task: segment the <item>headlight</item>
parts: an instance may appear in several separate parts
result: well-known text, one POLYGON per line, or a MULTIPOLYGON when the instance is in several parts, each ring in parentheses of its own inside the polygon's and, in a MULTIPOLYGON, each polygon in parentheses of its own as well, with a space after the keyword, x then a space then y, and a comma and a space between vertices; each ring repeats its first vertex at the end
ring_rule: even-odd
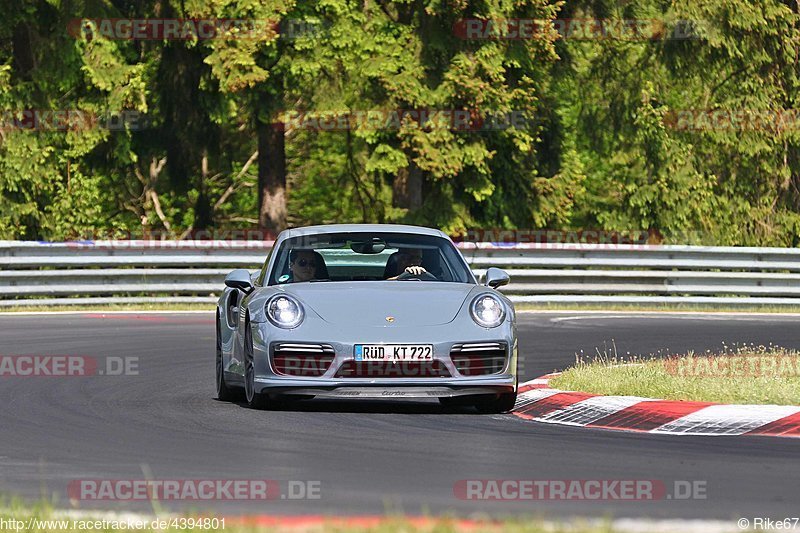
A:
POLYGON ((277 326, 282 328, 289 329, 296 327, 301 323, 304 317, 304 312, 301 304, 294 298, 284 295, 278 295, 271 298, 266 304, 266 313, 270 321, 277 326))
POLYGON ((492 295, 488 294, 481 294, 474 299, 470 306, 471 315, 475 322, 482 327, 491 328, 499 326, 504 320, 506 312, 504 304, 499 299, 492 295))

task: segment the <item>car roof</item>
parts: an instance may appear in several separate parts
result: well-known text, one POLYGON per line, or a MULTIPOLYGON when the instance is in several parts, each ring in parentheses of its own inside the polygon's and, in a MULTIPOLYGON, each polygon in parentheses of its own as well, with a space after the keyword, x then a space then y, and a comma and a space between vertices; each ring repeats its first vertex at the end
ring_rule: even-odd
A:
POLYGON ((375 232, 408 234, 423 235, 441 237, 449 239, 449 236, 440 230, 421 226, 394 224, 331 224, 329 225, 323 225, 309 226, 285 230, 278 236, 278 240, 282 240, 299 236, 339 233, 362 232, 375 232))

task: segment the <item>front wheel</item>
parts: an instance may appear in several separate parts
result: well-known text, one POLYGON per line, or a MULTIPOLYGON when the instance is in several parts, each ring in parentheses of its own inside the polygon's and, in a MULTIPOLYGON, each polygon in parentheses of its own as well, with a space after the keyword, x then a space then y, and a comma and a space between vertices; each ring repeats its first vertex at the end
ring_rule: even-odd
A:
POLYGON ((251 328, 249 322, 246 322, 245 329, 244 351, 245 367, 245 394, 248 405, 252 408, 257 409, 264 409, 268 407, 268 395, 255 392, 255 381, 254 352, 251 328))
POLYGON ((494 397, 484 398, 477 401, 474 405, 479 412, 486 414, 498 414, 507 412, 512 410, 516 402, 517 396, 516 392, 510 393, 502 393, 494 397))

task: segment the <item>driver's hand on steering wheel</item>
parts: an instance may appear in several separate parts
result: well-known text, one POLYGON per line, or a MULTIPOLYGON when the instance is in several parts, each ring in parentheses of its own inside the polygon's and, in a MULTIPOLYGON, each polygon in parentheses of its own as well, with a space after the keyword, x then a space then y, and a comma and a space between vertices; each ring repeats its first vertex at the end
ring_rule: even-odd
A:
POLYGON ((408 273, 414 275, 420 275, 427 272, 425 268, 421 266, 408 266, 403 272, 408 273))

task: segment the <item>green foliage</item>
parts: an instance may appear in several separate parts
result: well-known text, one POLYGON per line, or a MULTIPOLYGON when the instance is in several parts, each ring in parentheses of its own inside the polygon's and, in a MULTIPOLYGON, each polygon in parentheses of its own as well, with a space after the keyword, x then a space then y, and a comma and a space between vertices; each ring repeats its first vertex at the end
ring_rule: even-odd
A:
POLYGON ((290 225, 337 222, 409 222, 439 227, 456 235, 473 227, 650 230, 672 243, 800 246, 800 123, 768 118, 798 116, 800 18, 794 2, 775 0, 697 0, 617 2, 388 0, 147 0, 135 3, 98 0, 5 2, 0 35, 0 107, 6 124, 0 131, 0 238, 61 239, 89 232, 171 230, 178 235, 192 229, 249 227, 258 223, 258 132, 277 125, 282 114, 356 116, 372 113, 396 119, 381 127, 355 121, 349 129, 292 127, 285 133, 290 225), (531 39, 465 39, 454 30, 462 20, 649 19, 665 25, 654 39, 577 38, 544 28, 531 39), (94 33, 68 31, 80 17, 250 20, 259 30, 245 36, 233 32, 210 39, 125 41, 94 33), (41 131, 7 127, 9 118, 30 110, 70 110, 100 116, 127 110, 148 115, 147 128, 45 128, 41 131), (420 180, 419 203, 406 193, 408 175, 420 180))

